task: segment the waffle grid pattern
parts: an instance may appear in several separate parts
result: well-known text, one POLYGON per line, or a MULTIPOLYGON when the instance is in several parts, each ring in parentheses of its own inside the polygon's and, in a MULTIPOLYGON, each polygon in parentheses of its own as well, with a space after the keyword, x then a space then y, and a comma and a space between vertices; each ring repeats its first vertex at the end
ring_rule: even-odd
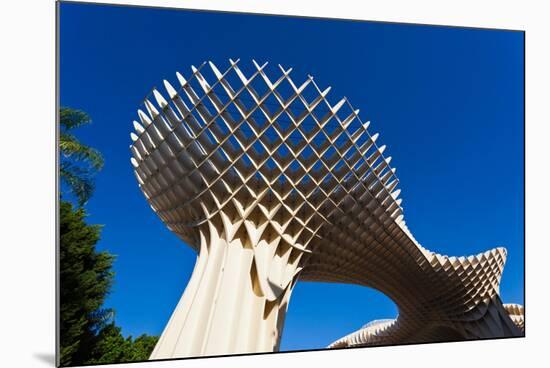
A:
POLYGON ((383 146, 377 144, 379 135, 369 133, 370 122, 364 122, 345 97, 332 104, 329 100, 330 87, 321 89, 310 75, 298 84, 290 77, 292 70, 279 66, 277 73, 253 60, 250 70, 242 71, 239 62, 230 59, 228 68, 222 72, 211 61, 192 68, 189 79, 177 72, 178 88, 164 80, 165 96, 155 88, 145 100, 131 135, 131 160, 138 183, 151 207, 169 228, 199 253, 198 261, 190 283, 153 353, 152 358, 277 350, 292 287, 299 280, 358 284, 378 289, 394 300, 399 309, 398 319, 371 324, 333 343, 331 347, 385 344, 520 335, 516 314, 507 314, 499 298, 499 284, 506 257, 505 248, 498 248, 470 257, 448 257, 429 251, 417 242, 405 223, 398 179, 383 146), (246 323, 237 314, 246 309, 258 323, 246 323), (238 320, 227 328, 227 319, 238 320))

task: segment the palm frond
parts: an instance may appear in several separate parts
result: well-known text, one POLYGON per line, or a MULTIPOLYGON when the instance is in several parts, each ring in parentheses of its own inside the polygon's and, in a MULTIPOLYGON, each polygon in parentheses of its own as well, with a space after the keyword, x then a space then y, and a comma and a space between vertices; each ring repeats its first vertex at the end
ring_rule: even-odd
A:
POLYGON ((60 120, 59 122, 61 127, 66 130, 70 130, 78 127, 84 125, 91 123, 91 119, 88 114, 83 111, 71 108, 65 107, 61 107, 60 112, 60 120))
POLYGON ((74 195, 77 197, 79 206, 83 206, 88 200, 91 196, 94 190, 94 184, 89 178, 88 172, 82 169, 67 162, 64 162, 60 168, 60 176, 61 180, 65 182, 69 187, 74 195))
POLYGON ((104 162, 102 155, 95 149, 88 146, 82 144, 76 137, 69 133, 64 132, 60 134, 60 138, 59 143, 61 152, 65 157, 84 162, 88 163, 96 170, 100 170, 103 168, 104 162))
POLYGON ((62 106, 59 113, 60 135, 59 139, 61 159, 60 168, 60 178, 68 187, 78 200, 78 205, 83 206, 91 196, 94 190, 94 183, 91 176, 103 168, 104 162, 103 158, 100 152, 93 148, 82 144, 70 131, 81 126, 92 123, 89 115, 83 111, 62 106))

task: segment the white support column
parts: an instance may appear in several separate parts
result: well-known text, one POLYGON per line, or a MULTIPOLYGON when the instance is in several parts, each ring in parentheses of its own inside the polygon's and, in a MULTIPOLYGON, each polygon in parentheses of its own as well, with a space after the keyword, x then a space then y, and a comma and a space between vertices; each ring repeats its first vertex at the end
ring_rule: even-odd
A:
POLYGON ((201 246, 195 267, 190 281, 152 354, 150 359, 160 359, 174 357, 208 356, 236 353, 270 352, 278 349, 289 299, 297 270, 298 262, 288 263, 281 262, 281 252, 284 259, 293 249, 278 235, 249 226, 240 225, 233 238, 228 238, 225 234, 236 231, 221 223, 221 216, 200 227, 201 246))

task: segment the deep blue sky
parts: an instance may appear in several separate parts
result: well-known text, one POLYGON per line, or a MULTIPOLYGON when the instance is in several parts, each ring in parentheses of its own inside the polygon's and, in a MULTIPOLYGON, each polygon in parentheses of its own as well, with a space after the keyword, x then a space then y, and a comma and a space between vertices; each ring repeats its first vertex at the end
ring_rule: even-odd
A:
MULTIPOLYGON (((116 309, 116 320, 126 335, 160 334, 186 285, 195 261, 195 254, 162 224, 148 205, 135 180, 129 160, 130 131, 141 101, 153 86, 161 86, 163 78, 175 82, 175 71, 189 75, 189 66, 209 59, 225 69, 228 58, 240 58, 244 66, 251 59, 295 68, 292 75, 298 82, 311 73, 321 88, 331 85, 333 102, 346 95, 355 108, 360 108, 363 121, 372 120, 371 131, 382 133, 379 142, 386 144, 400 179, 407 223, 423 246, 442 254, 470 255, 501 245, 509 250, 501 287, 502 301, 523 303, 523 203, 523 45, 523 32, 379 23, 90 5, 61 3, 60 22, 60 104, 87 111, 94 123, 75 132, 83 142, 99 149, 105 157, 105 168, 96 178, 96 192, 86 207, 90 214, 88 222, 104 224, 99 248, 117 254, 115 284, 106 306, 116 309)), ((398 311, 392 301, 379 292, 362 287, 298 282, 290 302, 281 350, 321 348, 373 319, 395 317, 398 311)))

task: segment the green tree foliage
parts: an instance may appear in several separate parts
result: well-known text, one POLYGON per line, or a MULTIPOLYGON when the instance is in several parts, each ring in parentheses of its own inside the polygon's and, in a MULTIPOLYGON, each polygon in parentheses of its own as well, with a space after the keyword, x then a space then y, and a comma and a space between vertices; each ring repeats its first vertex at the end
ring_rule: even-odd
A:
POLYGON ((97 332, 103 328, 112 314, 111 310, 102 309, 103 302, 112 284, 113 274, 111 268, 114 257, 106 252, 97 252, 95 246, 100 236, 100 225, 87 225, 84 220, 86 215, 82 208, 74 210, 69 202, 61 201, 60 206, 60 253, 59 257, 60 267, 60 349, 62 365, 77 364, 84 362, 93 343, 97 332))
POLYGON ((119 327, 113 322, 114 312, 110 309, 101 308, 112 284, 114 275, 111 269, 114 256, 106 252, 97 252, 95 246, 100 237, 100 225, 86 225, 85 218, 86 214, 83 208, 74 208, 69 202, 61 201, 60 207, 60 361, 62 366, 88 364, 113 363, 147 360, 159 337, 142 335, 135 339, 131 337, 124 338, 119 327))
POLYGON ((60 235, 60 363, 64 366, 90 364, 128 362, 148 359, 158 339, 158 337, 143 335, 135 339, 131 337, 124 338, 119 327, 114 324, 114 311, 102 307, 112 285, 114 274, 111 270, 114 256, 107 252, 98 252, 95 247, 100 238, 101 225, 90 225, 85 222, 86 213, 82 207, 93 193, 94 185, 92 176, 103 167, 103 158, 98 151, 81 143, 70 131, 91 122, 89 116, 84 112, 69 108, 61 108, 60 113, 60 177, 77 199, 79 207, 74 208, 70 202, 60 200, 60 215, 59 219, 60 235))
POLYGON ((130 336, 125 339, 121 333, 121 328, 112 323, 101 330, 98 336, 98 342, 93 350, 90 358, 86 363, 95 364, 107 364, 115 362, 120 362, 143 361, 148 359, 158 340, 157 336, 149 336, 144 334, 135 339, 130 336))
POLYGON ((86 203, 92 194, 94 189, 94 183, 91 177, 104 166, 104 161, 101 153, 95 149, 81 143, 71 132, 74 129, 91 123, 91 119, 85 112, 65 107, 60 108, 60 135, 59 140, 61 157, 60 158, 60 178, 70 189, 77 198, 80 206, 86 203))

